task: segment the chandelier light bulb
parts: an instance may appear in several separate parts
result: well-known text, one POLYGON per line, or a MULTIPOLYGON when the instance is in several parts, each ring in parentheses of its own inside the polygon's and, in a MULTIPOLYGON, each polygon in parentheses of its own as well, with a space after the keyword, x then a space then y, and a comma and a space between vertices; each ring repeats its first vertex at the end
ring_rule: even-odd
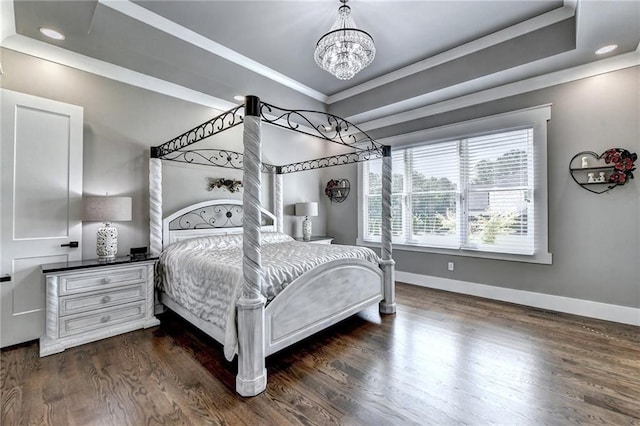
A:
POLYGON ((339 16, 329 31, 318 40, 314 54, 314 58, 318 66, 334 75, 341 80, 349 80, 373 61, 376 51, 372 37, 366 32, 358 29, 351 15, 351 8, 345 4, 349 0, 340 0, 343 4, 339 9, 339 16))

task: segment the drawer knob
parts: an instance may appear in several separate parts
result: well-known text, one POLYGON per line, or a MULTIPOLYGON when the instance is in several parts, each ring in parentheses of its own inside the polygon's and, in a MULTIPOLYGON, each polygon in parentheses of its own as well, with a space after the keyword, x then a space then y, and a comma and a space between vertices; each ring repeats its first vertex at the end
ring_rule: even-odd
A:
POLYGON ((107 284, 111 282, 111 278, 109 277, 105 277, 102 279, 102 283, 107 284))
POLYGON ((107 295, 105 296, 101 299, 102 304, 107 303, 111 301, 111 297, 107 295))
POLYGON ((100 321, 103 323, 104 323, 108 322, 111 318, 110 315, 105 315, 107 316, 103 316, 100 321))

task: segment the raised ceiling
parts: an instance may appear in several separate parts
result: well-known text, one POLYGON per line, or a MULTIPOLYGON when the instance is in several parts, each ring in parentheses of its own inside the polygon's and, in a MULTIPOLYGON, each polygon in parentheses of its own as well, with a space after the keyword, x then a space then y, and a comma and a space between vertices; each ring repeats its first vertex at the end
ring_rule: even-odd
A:
POLYGON ((338 1, 313 2, 273 1, 196 2, 136 1, 139 5, 261 63, 322 93, 331 95, 489 34, 563 6, 561 0, 524 2, 520 0, 510 1, 463 2, 464 8, 451 2, 379 2, 354 1, 349 2, 356 23, 374 37, 377 50, 377 59, 350 81, 341 81, 319 68, 314 62, 313 51, 317 41, 331 26, 337 17, 338 1))
POLYGON ((377 50, 375 61, 352 80, 340 81, 317 67, 313 59, 313 50, 318 39, 336 19, 338 0, 313 1, 13 1, 16 35, 5 38, 1 45, 19 50, 24 38, 35 40, 187 88, 191 91, 231 103, 236 94, 255 94, 273 103, 294 108, 325 109, 361 123, 511 83, 600 60, 593 52, 604 44, 616 43, 620 47, 608 57, 637 52, 640 39, 640 1, 554 1, 550 0, 476 1, 350 1, 353 15, 359 27, 369 32, 375 39, 377 50), (67 35, 64 41, 49 40, 38 32, 39 27, 51 27, 67 35))

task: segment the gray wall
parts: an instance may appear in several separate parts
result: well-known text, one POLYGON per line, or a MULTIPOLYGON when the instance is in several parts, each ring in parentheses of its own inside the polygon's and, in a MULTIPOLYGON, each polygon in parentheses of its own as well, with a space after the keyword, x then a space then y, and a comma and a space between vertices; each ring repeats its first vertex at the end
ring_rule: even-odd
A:
MULTIPOLYGON (((7 89, 81 106, 84 110, 83 182, 85 195, 120 195, 133 197, 133 221, 116 223, 119 231, 119 254, 129 254, 129 247, 148 246, 149 221, 148 208, 148 148, 157 145, 218 114, 216 110, 139 88, 6 49, 0 49, 3 72, 1 86, 7 89)), ((228 169, 201 167, 190 168, 172 163, 164 162, 169 179, 165 179, 165 215, 189 203, 214 198, 234 198, 233 194, 220 190, 206 191, 206 177, 239 177, 238 171, 228 169)), ((264 148, 263 153, 264 161, 279 162, 295 161, 301 157, 315 158, 323 147, 312 138, 263 125, 264 148)), ((295 236, 301 234, 301 218, 293 216, 293 203, 303 201, 319 201, 323 186, 321 171, 310 171, 285 176, 285 231, 295 236)), ((94 258, 97 223, 85 223, 83 227, 82 252, 83 258, 94 258)), ((239 130, 234 129, 235 133, 222 134, 211 139, 227 148, 242 152, 242 142, 239 130)), ((320 203, 320 216, 313 218, 315 234, 324 234, 326 222, 324 204, 320 203)), ((270 180, 265 175, 263 197, 269 209, 270 180)))
POLYGON ((358 191, 357 168, 355 165, 343 165, 325 169, 325 183, 332 179, 348 179, 351 187, 350 192, 346 199, 340 203, 331 202, 327 196, 323 197, 326 209, 327 219, 327 234, 334 237, 334 243, 343 244, 355 244, 357 236, 357 209, 358 191))
MULTIPOLYGON (((549 249, 553 256, 553 265, 545 265, 394 250, 394 257, 397 262, 397 270, 420 274, 626 306, 640 307, 640 171, 636 172, 637 177, 624 186, 602 195, 589 193, 574 183, 569 174, 568 162, 577 152, 588 150, 602 152, 611 147, 619 147, 640 153, 640 67, 635 67, 536 91, 370 132, 376 138, 400 134, 552 102, 552 117, 548 124, 549 227, 549 249), (447 271, 447 261, 455 261, 455 271, 447 271)), ((342 205, 328 206, 328 233, 340 236, 340 242, 354 243, 357 235, 355 221, 357 202, 354 195, 342 205)), ((353 176, 352 187, 355 181, 355 167, 343 174, 353 176)))
MULTIPOLYGON (((640 152, 640 119, 639 68, 635 67, 431 117, 371 132, 372 136, 379 138, 553 102, 551 121, 548 126, 549 162, 549 234, 553 265, 543 265, 421 253, 396 250, 397 270, 640 308, 640 178, 605 195, 594 195, 578 187, 568 175, 568 161, 575 153, 585 150, 601 152, 610 147, 620 147, 640 152), (450 260, 455 262, 455 271, 447 272, 446 265, 450 260)), ((128 195, 133 197, 133 222, 118 224, 120 253, 127 253, 130 246, 148 246, 148 149, 216 114, 213 110, 8 50, 2 49, 2 87, 34 95, 83 106, 85 114, 84 137, 84 186, 86 194, 128 195)), ((293 216, 293 202, 320 200, 320 216, 314 219, 314 234, 330 234, 340 243, 355 243, 357 232, 357 180, 355 166, 341 166, 318 171, 293 174, 285 177, 286 232, 300 235, 300 219, 293 216), (329 178, 349 178, 353 191, 343 204, 330 203, 321 191, 329 178)), ((264 153, 265 161, 294 161, 308 153, 318 154, 323 147, 303 137, 263 126, 267 141, 264 153)), ((168 211, 179 208, 185 194, 194 201, 220 195, 206 191, 205 177, 219 175, 214 170, 197 168, 185 171, 174 165, 165 167, 182 178, 179 192, 166 195, 168 211)), ((84 224, 83 257, 94 257, 95 231, 99 224, 84 224)), ((221 176, 232 176, 226 168, 221 176)), ((240 141, 224 141, 234 145, 240 141)))

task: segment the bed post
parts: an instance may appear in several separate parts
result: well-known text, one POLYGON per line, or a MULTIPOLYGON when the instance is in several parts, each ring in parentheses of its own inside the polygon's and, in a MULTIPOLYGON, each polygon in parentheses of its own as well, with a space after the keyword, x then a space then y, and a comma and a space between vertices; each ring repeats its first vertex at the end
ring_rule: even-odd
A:
POLYGON ((150 254, 157 257, 163 249, 162 236, 162 161, 157 156, 157 152, 155 148, 151 148, 149 163, 149 198, 150 238, 150 254))
POLYGON ((383 146, 382 173, 382 197, 381 250, 382 258, 380 262, 380 266, 383 272, 384 288, 384 298, 379 305, 379 311, 384 314, 392 314, 396 312, 395 293, 395 262, 392 258, 391 206, 392 202, 391 196, 392 190, 392 167, 391 146, 383 146))
POLYGON ((274 172, 273 179, 273 192, 274 200, 273 204, 274 212, 276 219, 275 227, 277 232, 284 232, 283 227, 284 206, 283 201, 283 174, 280 173, 280 167, 277 167, 274 172))
POLYGON ((238 351, 238 374, 236 378, 236 391, 242 396, 254 396, 266 390, 266 378, 264 336, 264 314, 265 300, 261 292, 262 282, 261 259, 261 167, 260 98, 248 95, 245 99, 245 110, 243 139, 244 145, 244 160, 243 183, 244 187, 243 204, 243 272, 244 280, 241 297, 237 303, 238 351))

